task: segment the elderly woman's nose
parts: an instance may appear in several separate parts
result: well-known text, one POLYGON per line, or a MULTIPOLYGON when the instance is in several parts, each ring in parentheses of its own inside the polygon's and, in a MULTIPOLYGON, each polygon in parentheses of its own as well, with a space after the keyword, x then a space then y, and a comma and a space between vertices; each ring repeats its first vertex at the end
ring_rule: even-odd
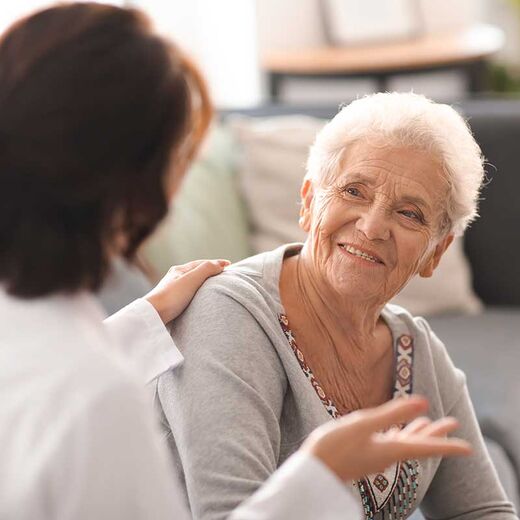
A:
POLYGON ((365 235, 368 240, 384 240, 388 239, 390 233, 388 219, 384 212, 374 208, 368 210, 360 215, 356 223, 356 229, 365 235))

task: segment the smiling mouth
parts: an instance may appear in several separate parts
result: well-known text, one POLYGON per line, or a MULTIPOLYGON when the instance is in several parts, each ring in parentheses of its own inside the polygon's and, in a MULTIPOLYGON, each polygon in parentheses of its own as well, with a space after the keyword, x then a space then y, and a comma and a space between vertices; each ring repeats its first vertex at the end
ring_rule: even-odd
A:
POLYGON ((359 249, 348 244, 344 244, 340 243, 339 246, 345 251, 351 255, 365 260, 371 262, 375 264, 384 264, 384 262, 379 258, 373 255, 372 255, 365 251, 359 249))

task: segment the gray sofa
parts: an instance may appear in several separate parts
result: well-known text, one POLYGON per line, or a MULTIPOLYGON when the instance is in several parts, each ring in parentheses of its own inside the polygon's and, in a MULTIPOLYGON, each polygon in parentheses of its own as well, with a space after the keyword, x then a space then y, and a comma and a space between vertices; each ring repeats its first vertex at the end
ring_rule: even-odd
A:
MULTIPOLYGON (((482 217, 466 232, 464 246, 473 270, 474 288, 486 306, 484 312, 476 316, 455 315, 437 316, 429 319, 433 328, 446 345, 456 365, 466 372, 469 387, 480 423, 491 454, 508 495, 518 508, 520 503, 520 269, 515 256, 520 253, 520 172, 517 165, 520 154, 520 101, 479 99, 460 102, 457 106, 468 119, 489 163, 487 170, 489 182, 483 193, 480 213, 482 217)), ((119 264, 113 278, 100 294, 110 313, 142 293, 148 285, 139 273, 119 264)), ((337 107, 295 107, 274 105, 240 112, 250 116, 269 116, 298 113, 329 119, 336 113, 337 107)), ((413 518, 422 518, 419 513, 413 518)))

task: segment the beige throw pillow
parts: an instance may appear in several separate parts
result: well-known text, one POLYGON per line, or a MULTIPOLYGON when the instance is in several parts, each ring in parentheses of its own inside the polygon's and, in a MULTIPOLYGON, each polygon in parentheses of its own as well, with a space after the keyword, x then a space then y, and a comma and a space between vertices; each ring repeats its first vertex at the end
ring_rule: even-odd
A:
MULTIPOLYGON (((239 165, 239 180, 248 210, 252 232, 251 240, 255 252, 267 251, 285 243, 305 240, 305 233, 298 227, 299 205, 299 191, 304 174, 307 154, 316 134, 326 121, 306 116, 281 116, 265 118, 254 118, 235 116, 229 120, 229 125, 238 143, 240 152, 239 165)), ((415 276, 392 302, 407 308, 413 314, 428 315, 451 312, 477 313, 483 306, 472 289, 470 266, 463 252, 462 239, 457 239, 447 251, 432 278, 426 279, 415 276)))
POLYGON ((240 192, 236 184, 236 173, 234 164, 236 151, 232 138, 227 130, 215 125, 211 130, 203 149, 187 174, 179 193, 175 198, 171 209, 165 219, 145 244, 142 251, 147 261, 154 269, 157 275, 161 276, 167 272, 170 266, 201 258, 225 258, 235 262, 251 254, 248 235, 249 229, 247 218, 240 192))

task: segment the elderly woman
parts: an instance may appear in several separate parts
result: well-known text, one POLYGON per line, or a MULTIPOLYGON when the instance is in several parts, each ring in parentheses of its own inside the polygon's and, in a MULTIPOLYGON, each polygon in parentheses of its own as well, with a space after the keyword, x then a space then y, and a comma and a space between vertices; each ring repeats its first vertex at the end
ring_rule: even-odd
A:
POLYGON ((175 375, 163 374, 157 389, 167 425, 173 434, 172 446, 195 519, 220 520, 261 485, 299 446, 316 425, 415 391, 428 397, 434 420, 453 414, 461 423, 460 436, 473 444, 475 451, 469 459, 406 460, 354 482, 367 519, 407 518, 419 505, 428 519, 517 519, 502 489, 484 445, 462 373, 454 367, 443 345, 423 318, 412 317, 406 310, 387 304, 414 276, 430 277, 456 234, 460 235, 477 214, 477 202, 484 172, 482 154, 463 119, 451 108, 415 94, 372 95, 347 105, 318 135, 309 155, 307 174, 303 183, 300 225, 308 234, 305 244, 290 244, 245 260, 205 284, 185 313, 175 323, 172 336, 185 355, 185 364, 175 375))

